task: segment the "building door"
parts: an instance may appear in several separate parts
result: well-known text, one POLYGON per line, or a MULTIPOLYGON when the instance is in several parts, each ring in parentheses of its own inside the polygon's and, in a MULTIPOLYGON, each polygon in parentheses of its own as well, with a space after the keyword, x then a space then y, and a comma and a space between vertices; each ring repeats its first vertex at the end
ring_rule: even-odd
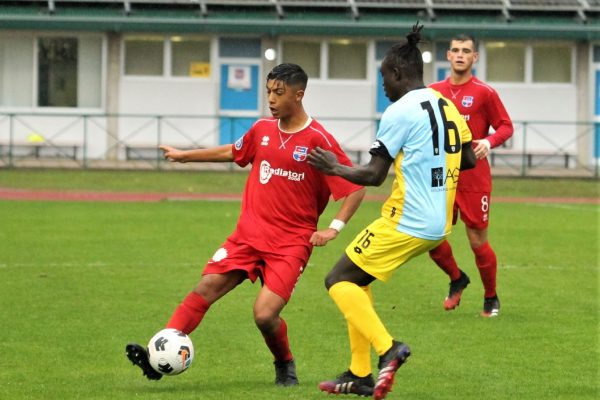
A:
POLYGON ((247 131, 260 115, 260 101, 261 43, 260 39, 221 38, 219 42, 220 70, 220 94, 219 115, 220 121, 219 144, 233 143, 247 131))

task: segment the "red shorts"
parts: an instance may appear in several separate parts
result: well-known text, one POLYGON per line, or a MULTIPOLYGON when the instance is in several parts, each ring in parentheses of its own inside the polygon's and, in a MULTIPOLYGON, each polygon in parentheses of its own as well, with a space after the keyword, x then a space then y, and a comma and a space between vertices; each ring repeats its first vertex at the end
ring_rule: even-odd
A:
POLYGON ((241 270, 246 272, 250 281, 255 282, 257 278, 273 292, 281 297, 287 302, 290 298, 295 287, 306 265, 306 260, 292 256, 260 251, 248 245, 235 243, 228 239, 215 253, 206 265, 202 275, 213 274, 221 274, 235 270, 241 270))
POLYGON ((459 210, 460 210, 460 217, 467 227, 478 229, 487 229, 489 221, 489 217, 491 193, 479 192, 467 192, 457 191, 454 205, 453 224, 456 224, 459 210))

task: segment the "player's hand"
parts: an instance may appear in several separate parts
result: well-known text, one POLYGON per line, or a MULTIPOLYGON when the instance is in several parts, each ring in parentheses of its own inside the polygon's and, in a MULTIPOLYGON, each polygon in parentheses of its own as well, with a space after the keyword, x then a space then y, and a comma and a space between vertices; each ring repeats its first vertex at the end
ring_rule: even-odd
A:
POLYGON ((335 239, 338 233, 335 229, 329 228, 323 230, 314 232, 311 237, 309 241, 313 246, 324 246, 331 240, 335 239))
POLYGON ((164 151, 164 156, 168 161, 177 162, 186 162, 183 158, 183 151, 177 149, 171 146, 164 145, 160 145, 159 148, 164 151))
POLYGON ((489 153, 491 146, 490 142, 486 139, 482 139, 480 140, 473 140, 474 144, 475 142, 475 146, 473 149, 477 159, 481 159, 486 157, 489 153))
POLYGON ((339 165, 338 161, 336 157, 332 152, 324 150, 319 147, 316 147, 309 153, 308 158, 308 163, 312 166, 316 168, 324 173, 329 175, 333 175, 335 168, 339 165))

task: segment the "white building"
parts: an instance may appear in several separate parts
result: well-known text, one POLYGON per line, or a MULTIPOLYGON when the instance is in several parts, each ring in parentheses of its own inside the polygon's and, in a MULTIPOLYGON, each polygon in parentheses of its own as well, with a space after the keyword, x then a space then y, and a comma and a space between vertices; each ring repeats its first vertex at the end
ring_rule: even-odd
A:
POLYGON ((109 0, 87 1, 49 0, 41 1, 0 1, 0 162, 16 166, 21 158, 64 156, 79 164, 92 165, 95 161, 155 157, 157 142, 186 147, 232 143, 257 117, 268 114, 264 99, 264 76, 279 62, 296 62, 304 67, 310 78, 304 105, 310 114, 320 119, 348 151, 366 152, 374 136, 379 116, 388 104, 381 87, 379 65, 385 51, 397 39, 403 37, 418 19, 425 25, 423 50, 432 57, 426 65, 426 84, 444 77, 449 67, 444 55, 450 37, 460 32, 474 35, 480 42, 477 75, 497 89, 515 123, 516 133, 506 149, 498 150, 496 164, 519 168, 526 165, 580 167, 597 176, 600 138, 594 123, 600 119, 600 33, 599 0, 311 0, 218 0, 109 0))

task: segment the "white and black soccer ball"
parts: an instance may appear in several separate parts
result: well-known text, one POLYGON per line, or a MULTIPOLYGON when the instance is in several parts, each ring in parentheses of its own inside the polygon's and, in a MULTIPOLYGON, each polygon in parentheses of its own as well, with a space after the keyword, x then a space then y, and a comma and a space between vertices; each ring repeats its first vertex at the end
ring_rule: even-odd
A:
POLYGON ((151 365, 155 370, 164 375, 177 375, 189 368, 194 358, 194 349, 193 344, 189 336, 179 330, 166 328, 160 331, 151 338, 148 344, 148 348, 149 361, 151 365))

